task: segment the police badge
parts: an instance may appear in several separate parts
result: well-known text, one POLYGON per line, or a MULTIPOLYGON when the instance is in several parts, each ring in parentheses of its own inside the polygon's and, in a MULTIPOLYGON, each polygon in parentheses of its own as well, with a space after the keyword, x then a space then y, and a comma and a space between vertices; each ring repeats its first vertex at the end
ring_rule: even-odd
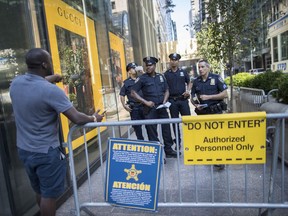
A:
POLYGON ((210 82, 210 85, 215 85, 215 79, 213 77, 210 82))

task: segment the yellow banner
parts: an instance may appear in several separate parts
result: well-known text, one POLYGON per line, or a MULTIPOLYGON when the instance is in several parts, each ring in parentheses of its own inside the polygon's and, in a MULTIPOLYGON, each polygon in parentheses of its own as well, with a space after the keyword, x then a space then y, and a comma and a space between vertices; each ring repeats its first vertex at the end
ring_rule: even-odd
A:
POLYGON ((183 123, 184 163, 186 165, 201 165, 224 164, 262 164, 266 162, 266 112, 252 112, 250 113, 224 114, 218 115, 182 116, 183 123))

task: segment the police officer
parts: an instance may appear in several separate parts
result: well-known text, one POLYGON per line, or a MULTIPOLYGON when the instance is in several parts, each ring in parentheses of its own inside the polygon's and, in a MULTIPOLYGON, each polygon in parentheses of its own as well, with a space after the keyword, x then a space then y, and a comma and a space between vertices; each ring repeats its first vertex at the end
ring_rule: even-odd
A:
MULTIPOLYGON (((138 102, 132 97, 131 96, 131 89, 135 82, 138 76, 136 69, 137 65, 133 62, 128 64, 127 63, 126 70, 128 73, 129 77, 125 80, 123 85, 120 90, 120 100, 124 109, 128 111, 130 114, 131 120, 143 120, 144 118, 143 109, 143 105, 139 102, 138 102), (127 96, 128 100, 127 104, 125 104, 125 96, 127 96)), ((144 140, 144 138, 142 132, 142 126, 140 125, 134 125, 133 127, 135 131, 137 139, 140 140, 144 140)), ((141 90, 137 93, 142 96, 142 94, 141 90)))
MULTIPOLYGON (((190 78, 187 72, 184 70, 178 67, 179 65, 179 61, 181 57, 178 53, 173 53, 169 55, 170 61, 170 69, 165 72, 164 75, 167 81, 169 88, 169 101, 171 104, 169 108, 170 110, 170 114, 172 118, 179 118, 179 114, 184 115, 191 115, 188 99, 190 97, 190 93, 192 85, 190 78)), ((181 139, 179 125, 178 127, 178 139, 179 149, 181 146, 181 139)), ((173 128, 175 137, 176 137, 176 126, 177 125, 173 124, 173 128)), ((175 140, 175 144, 176 142, 176 138, 175 140)))
MULTIPOLYGON (((156 109, 159 105, 164 104, 168 101, 169 93, 167 82, 163 75, 155 72, 156 64, 158 61, 158 59, 154 57, 146 57, 142 60, 146 63, 146 73, 142 75, 136 80, 135 84, 132 88, 131 94, 136 100, 141 102, 144 106, 144 113, 145 119, 158 119, 169 118, 168 111, 164 108, 156 109), (141 89, 143 94, 142 98, 137 92, 141 89)), ((177 153, 172 149, 173 141, 171 135, 170 124, 163 124, 161 128, 164 142, 164 149, 167 157, 177 157, 177 153)), ((146 127, 149 140, 152 141, 159 141, 158 136, 157 129, 157 125, 147 125, 146 127)))
MULTIPOLYGON (((200 60, 198 63, 198 67, 200 75, 194 80, 191 92, 192 99, 191 102, 195 107, 195 111, 198 115, 213 114, 222 114, 224 110, 227 110, 227 106, 223 99, 228 97, 227 90, 227 86, 219 75, 210 73, 210 66, 207 60, 200 60)), ((213 165, 218 169, 224 169, 225 165, 213 165)))
POLYGON ((227 90, 227 86, 219 75, 210 73, 210 66, 207 60, 199 60, 198 65, 200 75, 194 80, 192 89, 191 94, 192 98, 191 102, 195 107, 195 111, 197 115, 210 114, 220 114, 224 112, 222 111, 227 109, 227 105, 224 103, 223 99, 228 97, 227 90))

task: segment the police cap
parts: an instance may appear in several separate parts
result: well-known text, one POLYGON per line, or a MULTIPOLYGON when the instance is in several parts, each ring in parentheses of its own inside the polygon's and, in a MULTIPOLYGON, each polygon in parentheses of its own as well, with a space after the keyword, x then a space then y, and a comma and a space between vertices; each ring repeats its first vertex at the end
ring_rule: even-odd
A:
POLYGON ((173 60, 177 60, 181 59, 181 56, 179 54, 175 53, 171 53, 169 56, 170 59, 173 60))
POLYGON ((157 63, 158 61, 159 60, 155 57, 148 56, 148 57, 143 58, 143 62, 147 63, 146 64, 146 66, 152 65, 157 63))
POLYGON ((126 69, 127 73, 131 68, 135 69, 138 65, 136 63, 132 62, 128 64, 127 64, 126 69))

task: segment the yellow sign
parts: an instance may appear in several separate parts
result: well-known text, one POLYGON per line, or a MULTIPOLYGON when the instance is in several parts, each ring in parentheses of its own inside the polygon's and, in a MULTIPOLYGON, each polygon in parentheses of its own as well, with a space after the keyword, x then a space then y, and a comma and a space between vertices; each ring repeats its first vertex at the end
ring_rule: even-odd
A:
POLYGON ((218 115, 182 116, 183 123, 184 151, 184 164, 189 165, 195 165, 230 164, 262 164, 266 162, 266 112, 252 112, 250 113, 224 114, 218 115))

